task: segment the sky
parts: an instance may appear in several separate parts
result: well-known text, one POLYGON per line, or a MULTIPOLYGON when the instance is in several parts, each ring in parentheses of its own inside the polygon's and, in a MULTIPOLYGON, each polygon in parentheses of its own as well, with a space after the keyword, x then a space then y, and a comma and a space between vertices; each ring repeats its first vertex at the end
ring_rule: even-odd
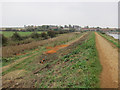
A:
POLYGON ((2 26, 5 27, 14 27, 28 25, 44 25, 42 24, 49 25, 63 25, 67 24, 67 25, 71 24, 72 25, 89 26, 94 27, 98 26, 103 27, 118 27, 118 2, 77 2, 79 1, 74 2, 70 1, 72 2, 50 2, 46 1, 48 2, 2 2, 2 5, 0 9, 2 9, 2 26))

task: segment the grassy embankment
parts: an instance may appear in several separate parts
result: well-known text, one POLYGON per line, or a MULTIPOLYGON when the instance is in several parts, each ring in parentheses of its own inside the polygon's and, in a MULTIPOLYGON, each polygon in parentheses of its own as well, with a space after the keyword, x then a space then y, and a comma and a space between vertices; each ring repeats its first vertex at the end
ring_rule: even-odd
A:
POLYGON ((113 38, 113 37, 106 34, 98 33, 100 35, 109 41, 109 42, 113 43, 116 47, 120 48, 120 43, 118 39, 113 38))
MULTIPOLYGON (((95 35, 96 34, 92 33, 87 40, 83 41, 83 43, 75 48, 72 49, 74 50, 70 53, 66 55, 57 57, 58 59, 48 62, 50 63, 44 62, 46 63, 38 65, 39 61, 38 54, 39 56, 43 53, 40 53, 29 58, 15 65, 8 70, 2 73, 4 74, 16 70, 21 70, 21 69, 25 71, 27 76, 25 76, 24 81, 28 83, 31 83, 31 85, 35 84, 33 85, 38 88, 47 88, 51 87, 58 88, 62 87, 77 88, 98 88, 99 86, 99 75, 101 71, 101 66, 99 61, 95 44, 95 35), (41 67, 44 66, 45 68, 40 70, 37 74, 30 74, 34 71, 39 67, 41 67), (34 80, 36 81, 35 83, 34 80), (33 80, 33 83, 32 82, 33 80)), ((23 81, 22 82, 23 84, 23 81)))
MULTIPOLYGON (((95 43, 95 37, 94 32, 89 38, 89 39, 85 41, 82 45, 78 45, 78 46, 73 52, 66 55, 60 58, 59 60, 62 60, 63 64, 63 68, 61 65, 59 65, 55 67, 59 72, 60 73, 53 74, 53 72, 57 72, 55 70, 49 71, 46 72, 46 76, 47 74, 49 76, 44 77, 44 79, 42 83, 38 83, 39 87, 49 87, 48 85, 51 83, 57 85, 52 87, 63 87, 80 88, 94 88, 99 87, 99 75, 101 71, 101 67, 100 62, 99 62, 96 48, 95 43), (64 65, 64 62, 68 64, 64 65), (61 76, 60 74, 61 72, 61 76)), ((43 72, 38 73, 40 74, 43 72)), ((44 76, 45 73, 43 73, 44 76)))
MULTIPOLYGON (((39 41, 38 40, 38 44, 36 43, 35 45, 34 43, 33 41, 33 45, 32 45, 31 44, 31 49, 34 44, 35 46, 36 45, 38 46, 32 49, 26 50, 25 50, 18 54, 21 54, 19 55, 15 55, 11 57, 6 57, 8 58, 4 57, 2 59, 3 62, 2 65, 5 66, 21 58, 32 55, 33 54, 38 53, 42 51, 43 52, 44 51, 45 52, 46 51, 46 47, 48 46, 52 46, 52 47, 56 45, 67 44, 65 43, 70 42, 74 40, 84 34, 84 33, 77 34, 73 33, 69 33, 71 34, 64 34, 56 38, 55 40, 51 41, 47 41, 47 40, 44 42, 45 41, 41 42, 43 41, 39 41), (42 43, 44 44, 42 46, 40 45, 39 44, 43 44, 42 43)), ((12 50, 12 49, 16 49, 14 50, 13 50, 15 53, 15 50, 20 49, 25 48, 25 46, 22 46, 22 48, 19 47, 21 46, 12 46, 14 47, 10 47, 7 49, 6 47, 6 50, 10 49, 11 52, 12 50)), ((28 47, 30 47, 29 45, 28 47)), ((10 53, 9 51, 8 53, 10 53)), ((4 54, 6 54, 5 52, 4 54)))
POLYGON ((43 88, 55 87, 56 88, 64 87, 75 88, 98 88, 99 86, 99 75, 101 71, 101 67, 100 62, 99 62, 96 48, 95 43, 95 36, 93 32, 92 34, 87 41, 83 41, 85 42, 81 45, 78 45, 76 49, 75 49, 70 53, 64 56, 60 56, 59 59, 56 60, 50 63, 46 63, 45 65, 47 66, 55 65, 53 69, 48 69, 48 71, 40 71, 38 74, 38 76, 44 76, 44 79, 42 79, 41 83, 37 82, 35 83, 36 87, 43 88), (61 63, 62 64, 54 65, 58 63, 57 62, 61 63))

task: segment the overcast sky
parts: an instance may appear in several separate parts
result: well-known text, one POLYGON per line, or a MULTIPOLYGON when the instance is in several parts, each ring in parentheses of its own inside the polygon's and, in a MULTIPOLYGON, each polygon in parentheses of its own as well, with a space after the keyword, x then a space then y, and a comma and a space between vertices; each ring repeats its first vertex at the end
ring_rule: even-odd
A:
POLYGON ((118 3, 116 2, 18 2, 5 2, 7 3, 2 3, 2 26, 7 26, 5 27, 12 26, 17 26, 32 25, 51 24, 63 25, 67 24, 73 24, 83 26, 91 26, 110 27, 117 27, 118 25, 118 3))

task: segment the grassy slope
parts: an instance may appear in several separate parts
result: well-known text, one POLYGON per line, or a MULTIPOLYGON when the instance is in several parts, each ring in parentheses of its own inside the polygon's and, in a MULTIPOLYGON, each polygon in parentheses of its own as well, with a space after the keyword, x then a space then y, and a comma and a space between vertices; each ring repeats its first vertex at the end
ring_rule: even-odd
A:
MULTIPOLYGON (((44 72, 44 71, 39 72, 40 76, 44 76, 44 78, 42 78, 42 83, 36 82, 36 87, 43 88, 55 87, 56 88, 62 87, 77 88, 92 88, 99 87, 99 75, 101 71, 101 67, 100 62, 99 62, 97 53, 95 45, 95 37, 94 32, 89 38, 89 40, 85 41, 82 45, 78 45, 78 46, 73 52, 66 55, 62 57, 62 56, 57 60, 53 62, 49 63, 48 64, 48 65, 52 63, 55 64, 58 62, 56 61, 61 61, 62 64, 60 65, 56 65, 54 68, 44 72)), ((47 64, 46 65, 47 67, 47 64)))
POLYGON ((41 88, 41 87, 45 88, 50 87, 50 84, 53 87, 61 87, 78 88, 92 88, 99 87, 99 75, 101 71, 101 67, 100 62, 99 62, 97 53, 95 45, 95 37, 94 32, 89 38, 89 40, 85 41, 82 45, 78 45, 78 47, 71 53, 69 53, 69 54, 59 58, 56 62, 55 60, 54 63, 55 63, 60 60, 62 60, 61 62, 63 63, 62 65, 58 65, 55 67, 53 68, 56 68, 45 72, 43 72, 43 71, 38 74, 45 75, 46 75, 40 84, 38 83, 36 83, 36 86, 41 88), (58 70, 58 73, 55 71, 58 70), (67 64, 64 65, 64 62, 65 63, 67 64))
POLYGON ((112 43, 117 47, 120 48, 120 45, 117 39, 115 39, 111 36, 105 34, 97 33, 99 34, 106 39, 112 43))
MULTIPOLYGON (((37 78, 38 81, 35 82, 35 87, 40 88, 57 87, 61 88, 60 87, 80 88, 92 88, 99 87, 99 75, 101 71, 101 67, 100 62, 99 62, 97 53, 95 45, 95 36, 93 32, 92 35, 90 35, 89 39, 85 41, 84 42, 82 45, 78 45, 72 52, 66 55, 62 56, 61 56, 56 60, 55 60, 52 62, 47 63, 43 64, 43 66, 47 66, 52 65, 53 67, 46 70, 42 71, 39 72, 37 78), (57 65, 56 66, 57 62, 61 62, 61 64, 57 65), (38 80, 41 79, 42 79, 42 81, 38 80)), ((18 69, 24 69, 30 73, 35 70, 35 69, 37 66, 35 63, 36 63, 35 56, 38 56, 36 55, 31 58, 29 58, 9 69, 8 71, 2 73, 4 74, 11 71, 18 69), (34 60, 34 63, 31 62, 34 60)), ((28 77, 23 80, 29 80, 32 78, 34 78, 35 80, 36 75, 32 74, 34 75, 26 76, 28 77)), ((29 81, 27 82, 32 82, 30 81, 29 81)), ((40 53, 39 54, 40 56, 40 53)))
POLYGON ((95 45, 95 36, 93 33, 92 36, 89 37, 89 40, 85 41, 83 44, 78 46, 77 49, 76 49, 71 53, 63 57, 61 57, 64 62, 69 61, 66 63, 68 63, 67 65, 60 69, 60 71, 62 74, 62 76, 57 78, 51 74, 51 76, 53 76, 52 80, 56 79, 60 78, 63 80, 59 82, 56 80, 57 86, 55 87, 61 87, 61 86, 77 88, 85 88, 83 87, 88 88, 99 87, 99 76, 101 69, 101 67, 100 62, 99 62, 97 53, 95 45), (64 79, 65 81, 65 82, 63 81, 64 79))
POLYGON ((81 35, 83 35, 84 33, 81 33, 81 34, 76 34, 76 35, 67 38, 67 39, 61 40, 62 41, 59 40, 52 43, 52 44, 48 44, 41 47, 41 46, 38 46, 38 48, 35 48, 31 50, 25 50, 24 52, 21 53, 28 53, 24 55, 17 56, 16 54, 15 56, 9 58, 2 58, 2 61, 4 61, 2 62, 2 66, 5 66, 21 58, 34 54, 35 53, 41 52, 41 50, 43 51, 46 51, 45 47, 47 47, 47 46, 55 46, 56 45, 66 44, 67 42, 70 42, 81 36, 81 35), (40 49, 38 51, 35 51, 35 49, 40 49), (41 49, 41 48, 43 48, 41 49))

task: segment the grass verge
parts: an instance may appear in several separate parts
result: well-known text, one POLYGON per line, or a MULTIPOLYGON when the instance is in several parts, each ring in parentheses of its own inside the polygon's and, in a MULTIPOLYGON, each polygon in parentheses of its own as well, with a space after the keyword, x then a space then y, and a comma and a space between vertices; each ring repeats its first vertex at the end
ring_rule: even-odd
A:
POLYGON ((120 44, 119 40, 113 38, 113 37, 106 34, 98 33, 100 35, 106 39, 110 42, 114 44, 116 47, 120 48, 120 44))

